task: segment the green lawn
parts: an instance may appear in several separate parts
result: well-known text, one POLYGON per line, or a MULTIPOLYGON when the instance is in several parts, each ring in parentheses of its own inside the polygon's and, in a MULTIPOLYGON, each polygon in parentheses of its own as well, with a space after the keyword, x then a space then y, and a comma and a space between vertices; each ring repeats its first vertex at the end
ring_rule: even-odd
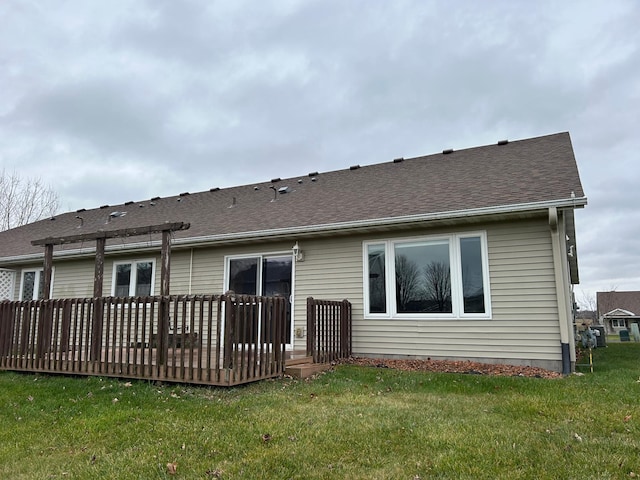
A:
POLYGON ((632 478, 640 473, 640 343, 624 343, 594 351, 595 373, 552 380, 531 378, 404 372, 344 365, 311 381, 278 380, 257 383, 242 388, 224 389, 121 381, 105 378, 39 376, 0 372, 0 478, 20 479, 115 478, 329 479, 536 478, 632 478), (167 463, 175 463, 176 474, 170 474, 167 463))

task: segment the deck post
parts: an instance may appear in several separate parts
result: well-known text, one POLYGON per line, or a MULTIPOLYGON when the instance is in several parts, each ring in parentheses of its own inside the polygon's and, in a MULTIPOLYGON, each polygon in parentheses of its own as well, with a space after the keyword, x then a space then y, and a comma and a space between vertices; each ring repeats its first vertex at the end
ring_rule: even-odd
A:
POLYGON ((93 296, 95 298, 102 296, 104 270, 105 248, 106 238, 102 237, 96 239, 95 269, 94 277, 93 296))
POLYGON ((170 288, 170 267, 171 245, 171 230, 163 230, 162 233, 161 268, 161 283, 160 296, 168 296, 170 288))
MULTIPOLYGON (((49 306, 48 302, 38 302, 39 308, 37 309, 39 318, 38 322, 37 339, 37 350, 36 354, 39 362, 45 355, 51 342, 52 310, 49 306)), ((45 249, 43 273, 43 290, 41 293, 43 301, 51 298, 51 286, 53 262, 53 249, 54 245, 49 243, 45 245, 45 249)))
POLYGON ((345 298, 342 303, 341 310, 340 340, 340 351, 339 353, 341 358, 348 358, 351 354, 351 303, 345 298))
POLYGON ((92 319, 91 350, 91 360, 94 361, 100 360, 102 345, 103 322, 104 302, 96 300, 102 297, 103 291, 104 264, 106 237, 100 237, 96 239, 96 247, 94 277, 93 296, 95 300, 94 305, 92 319))
POLYGON ((234 368, 233 361, 233 345, 237 342, 236 335, 237 330, 236 327, 236 300, 234 292, 229 291, 225 294, 224 298, 225 312, 224 337, 223 354, 223 369, 230 369, 234 368))
POLYGON ((46 300, 50 298, 51 292, 52 269, 53 267, 53 244, 45 244, 44 266, 43 271, 44 276, 42 298, 46 300))
POLYGON ((317 360, 317 353, 315 349, 316 333, 316 306, 313 297, 308 297, 307 300, 307 356, 313 356, 314 363, 317 360))

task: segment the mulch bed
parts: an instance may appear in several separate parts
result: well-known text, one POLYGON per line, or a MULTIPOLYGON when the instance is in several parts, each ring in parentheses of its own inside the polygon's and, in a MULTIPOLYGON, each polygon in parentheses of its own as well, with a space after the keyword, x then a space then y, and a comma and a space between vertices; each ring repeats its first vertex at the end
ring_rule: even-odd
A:
POLYGON ((429 359, 424 360, 412 359, 388 359, 355 357, 351 357, 340 362, 346 364, 382 368, 390 368, 405 371, 415 371, 485 375, 504 376, 513 376, 543 378, 561 378, 562 374, 536 367, 506 365, 504 364, 490 364, 467 361, 433 360, 429 359))

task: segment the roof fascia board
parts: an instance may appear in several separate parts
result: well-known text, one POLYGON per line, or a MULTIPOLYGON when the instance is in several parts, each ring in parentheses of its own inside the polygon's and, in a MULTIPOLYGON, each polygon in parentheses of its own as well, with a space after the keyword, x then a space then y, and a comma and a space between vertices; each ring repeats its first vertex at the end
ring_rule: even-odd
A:
POLYGON ((347 222, 294 227, 228 234, 194 237, 174 240, 174 245, 185 245, 195 243, 222 241, 228 241, 257 238, 283 236, 304 233, 320 233, 338 230, 346 230, 373 227, 391 226, 395 225, 417 223, 439 220, 450 220, 463 218, 511 213, 519 213, 539 210, 544 211, 553 206, 560 208, 582 208, 587 204, 586 197, 567 199, 563 201, 550 201, 511 205, 479 208, 475 209, 404 216, 362 220, 347 222))
MULTIPOLYGON (((583 208, 587 203, 587 197, 579 197, 547 201, 495 206, 473 209, 412 215, 326 224, 311 225, 225 234, 192 237, 172 240, 172 246, 191 246, 220 243, 236 243, 245 240, 254 240, 260 238, 275 238, 301 234, 328 233, 335 231, 355 230, 365 228, 391 226, 442 220, 451 220, 493 215, 541 211, 546 213, 547 209, 553 207, 560 209, 569 208, 583 208)), ((159 240, 107 246, 105 252, 121 252, 151 250, 157 249, 161 244, 159 240)), ((92 256, 95 252, 95 248, 84 248, 54 252, 54 258, 92 256)), ((0 258, 4 264, 15 264, 41 260, 44 253, 37 253, 10 257, 0 258)))
POLYGON ((615 309, 603 315, 603 316, 607 317, 608 316, 615 316, 619 317, 621 316, 636 317, 635 313, 632 312, 624 309, 618 308, 615 309))

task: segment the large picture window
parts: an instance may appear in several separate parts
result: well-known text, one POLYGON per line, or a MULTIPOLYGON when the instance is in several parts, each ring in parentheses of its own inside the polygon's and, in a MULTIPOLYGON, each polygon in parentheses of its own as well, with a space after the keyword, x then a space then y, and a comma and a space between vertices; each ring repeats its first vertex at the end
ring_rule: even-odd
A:
POLYGON ((112 295, 116 297, 139 296, 151 296, 153 291, 154 283, 154 265, 156 263, 152 260, 144 260, 142 261, 118 262, 114 264, 112 295))
POLYGON ((465 317, 488 318, 490 314, 486 242, 484 233, 472 233, 424 238, 389 240, 364 243, 365 304, 366 314, 372 317, 433 317, 458 318, 465 317))

